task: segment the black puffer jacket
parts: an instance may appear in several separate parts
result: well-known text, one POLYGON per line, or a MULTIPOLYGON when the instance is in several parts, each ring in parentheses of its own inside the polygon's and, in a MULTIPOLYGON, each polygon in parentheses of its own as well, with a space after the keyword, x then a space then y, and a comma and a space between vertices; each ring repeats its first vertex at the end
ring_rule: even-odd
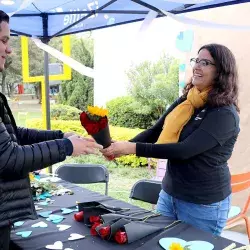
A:
POLYGON ((64 160, 66 157, 66 150, 62 131, 42 131, 17 127, 14 118, 4 95, 0 93, 0 227, 12 224, 17 221, 27 219, 36 219, 37 217, 32 198, 28 174, 33 171, 44 168, 48 166, 64 160))

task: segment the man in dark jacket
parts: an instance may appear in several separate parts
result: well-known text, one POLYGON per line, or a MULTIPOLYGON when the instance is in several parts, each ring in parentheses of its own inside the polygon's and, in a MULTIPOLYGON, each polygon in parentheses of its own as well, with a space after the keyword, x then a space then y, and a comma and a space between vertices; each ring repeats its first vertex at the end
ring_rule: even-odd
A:
MULTIPOLYGON (((71 155, 75 156, 83 154, 95 153, 103 147, 90 139, 86 139, 79 136, 68 133, 64 134, 60 131, 42 131, 17 127, 14 118, 4 95, 0 92, 0 250, 9 250, 10 229, 14 222, 29 219, 36 219, 37 217, 33 202, 30 186, 29 173, 49 166, 56 163, 63 161, 66 157, 71 155)), ((9 45, 10 32, 9 25, 9 16, 0 10, 0 71, 3 71, 6 58, 11 52, 9 45)))

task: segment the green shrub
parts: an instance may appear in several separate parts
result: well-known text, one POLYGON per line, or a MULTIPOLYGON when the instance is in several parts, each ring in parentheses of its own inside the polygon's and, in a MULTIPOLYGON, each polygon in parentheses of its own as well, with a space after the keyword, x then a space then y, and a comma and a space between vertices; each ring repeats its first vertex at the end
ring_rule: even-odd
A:
POLYGON ((135 110, 134 100, 133 98, 129 96, 124 96, 126 97, 119 97, 107 102, 107 108, 109 112, 109 118, 110 124, 114 125, 115 126, 120 126, 130 128, 140 128, 145 129, 151 126, 153 121, 155 120, 155 117, 151 114, 143 114, 137 111, 141 108, 137 106, 138 110, 135 110))
MULTIPOLYGON (((80 123, 80 121, 73 121, 51 120, 51 129, 54 130, 60 130, 64 132, 74 132, 80 135, 87 136, 86 132, 83 128, 80 123)), ((135 136, 139 133, 143 131, 142 129, 131 129, 127 128, 110 126, 110 133, 113 140, 118 141, 126 141, 133 138, 135 136)), ((127 156, 123 156, 119 158, 117 158, 117 162, 122 165, 132 167, 143 167, 147 166, 147 159, 142 157, 137 157, 134 155, 129 155, 127 156)), ((28 119, 26 122, 27 127, 31 128, 42 129, 43 129, 43 123, 41 119, 28 119)), ((102 158, 101 162, 104 160, 102 158)))
MULTIPOLYGON (((51 120, 51 129, 54 130, 60 130, 64 132, 74 132, 80 135, 86 136, 87 134, 85 130, 83 128, 80 123, 80 121, 68 120, 69 121, 55 120, 51 120)), ((32 119, 30 119, 26 120, 26 126, 29 128, 44 129, 42 119, 36 118, 32 119)))
POLYGON ((56 105, 52 105, 51 108, 51 119, 58 120, 79 120, 79 113, 81 113, 81 110, 71 106, 60 104, 56 105))

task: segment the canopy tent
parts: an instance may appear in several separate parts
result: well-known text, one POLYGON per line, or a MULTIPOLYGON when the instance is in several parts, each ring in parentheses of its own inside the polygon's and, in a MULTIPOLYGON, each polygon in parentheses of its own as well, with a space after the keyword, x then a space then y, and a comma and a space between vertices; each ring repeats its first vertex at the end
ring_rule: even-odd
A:
MULTIPOLYGON (((48 43, 51 38, 61 36, 99 29, 124 24, 144 20, 149 12, 153 10, 158 13, 158 17, 166 15, 161 10, 169 12, 173 14, 180 14, 199 10, 249 2, 250 0, 142 0, 54 0, 0 0, 0 9, 12 15, 10 22, 11 32, 12 35, 22 35, 32 37, 39 37, 43 42, 48 43)), ((46 100, 46 115, 47 129, 50 129, 49 89, 48 53, 45 51, 45 78, 46 100)))
MULTIPOLYGON (((53 37, 93 30, 123 24, 139 21, 143 20, 151 9, 152 10, 159 12, 159 16, 163 15, 160 10, 164 10, 176 14, 217 7, 248 2, 249 0, 168 0, 109 0, 33 0, 30 5, 14 14, 10 23, 12 33, 21 35, 34 36, 48 39, 53 37)), ((0 7, 8 13, 15 12, 20 6, 23 0, 2 0, 0 7), (2 3, 13 3, 13 5, 5 5, 2 3)))

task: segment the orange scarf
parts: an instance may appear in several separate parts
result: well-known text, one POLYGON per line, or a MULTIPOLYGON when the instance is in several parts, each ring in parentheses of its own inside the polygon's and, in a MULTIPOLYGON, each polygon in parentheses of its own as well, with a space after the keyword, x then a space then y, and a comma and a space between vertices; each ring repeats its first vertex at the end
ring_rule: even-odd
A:
POLYGON ((195 87, 194 87, 188 91, 187 99, 176 107, 167 115, 165 119, 163 128, 161 133, 156 143, 158 144, 171 143, 175 143, 179 141, 179 137, 181 132, 183 128, 191 118, 193 114, 195 109, 203 107, 206 103, 208 94, 211 89, 211 87, 208 88, 201 92, 195 87))

